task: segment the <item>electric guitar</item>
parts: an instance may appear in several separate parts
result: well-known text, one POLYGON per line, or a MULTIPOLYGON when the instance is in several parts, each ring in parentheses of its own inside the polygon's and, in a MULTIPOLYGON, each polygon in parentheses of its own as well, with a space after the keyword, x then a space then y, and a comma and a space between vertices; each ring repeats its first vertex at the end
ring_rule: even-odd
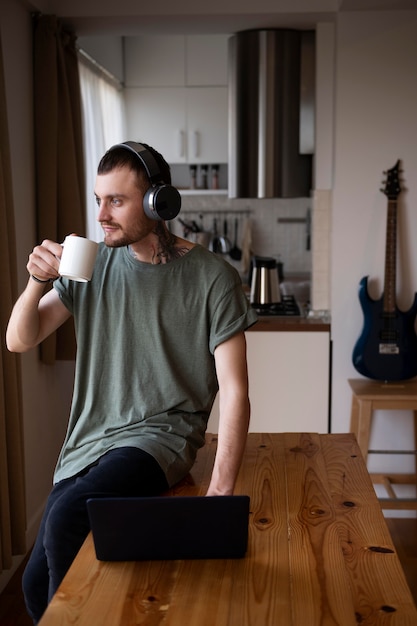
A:
POLYGON ((385 188, 380 190, 388 197, 384 289, 381 299, 375 300, 368 295, 368 276, 361 279, 359 286, 359 298, 363 313, 364 321, 362 332, 354 347, 352 360, 356 370, 364 376, 375 380, 392 381, 404 380, 417 376, 417 338, 415 328, 415 320, 417 312, 417 294, 414 294, 414 302, 407 312, 400 311, 396 305, 397 211, 397 199, 401 191, 399 179, 400 160, 397 164, 386 172, 385 188))

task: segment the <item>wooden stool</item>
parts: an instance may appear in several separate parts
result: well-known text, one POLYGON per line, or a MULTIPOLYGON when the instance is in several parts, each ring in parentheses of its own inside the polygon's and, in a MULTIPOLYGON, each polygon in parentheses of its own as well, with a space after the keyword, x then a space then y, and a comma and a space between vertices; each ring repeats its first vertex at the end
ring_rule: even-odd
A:
MULTIPOLYGON (((350 431, 355 434, 365 462, 369 453, 404 454, 417 454, 417 380, 387 383, 365 379, 349 379, 349 383, 352 390, 352 397, 350 431), (414 450, 406 451, 397 451, 389 450, 379 451, 369 450, 369 443, 373 410, 412 410, 414 418, 414 450)), ((374 483, 383 484, 390 498, 381 498, 381 505, 386 509, 400 509, 417 510, 417 498, 398 498, 392 486, 394 484, 401 484, 416 485, 416 474, 383 474, 371 473, 371 478, 374 483)))

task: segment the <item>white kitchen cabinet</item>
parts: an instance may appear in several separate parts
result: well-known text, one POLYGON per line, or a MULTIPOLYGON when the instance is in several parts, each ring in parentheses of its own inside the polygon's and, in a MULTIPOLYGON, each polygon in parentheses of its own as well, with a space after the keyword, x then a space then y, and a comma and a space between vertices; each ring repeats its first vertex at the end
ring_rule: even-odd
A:
POLYGON ((186 162, 186 158, 183 133, 186 127, 186 112, 185 89, 181 88, 125 88, 126 121, 127 135, 137 141, 142 141, 151 145, 162 154, 169 163, 177 163, 186 162))
POLYGON ((187 160, 191 163, 227 163, 228 159, 228 92, 227 87, 205 87, 200 88, 187 88, 187 160))
MULTIPOLYGON (((329 332, 308 331, 304 332, 262 332, 253 330, 246 332, 250 398, 251 402, 251 417, 250 432, 315 432, 324 433, 328 432, 330 356, 330 339, 329 332)), ((217 397, 208 423, 208 432, 217 432, 219 413, 217 397)))
POLYGON ((208 86, 227 86, 227 79, 228 35, 143 35, 135 37, 126 37, 124 50, 125 58, 125 86, 130 87, 208 86))
POLYGON ((157 87, 153 88, 125 88, 127 134, 135 140, 148 143, 160 151, 169 163, 226 163, 228 155, 227 130, 228 118, 228 98, 227 87, 173 88, 157 87))
POLYGON ((228 86, 228 42, 229 36, 221 34, 219 35, 191 35, 186 37, 186 62, 185 73, 187 86, 228 86))

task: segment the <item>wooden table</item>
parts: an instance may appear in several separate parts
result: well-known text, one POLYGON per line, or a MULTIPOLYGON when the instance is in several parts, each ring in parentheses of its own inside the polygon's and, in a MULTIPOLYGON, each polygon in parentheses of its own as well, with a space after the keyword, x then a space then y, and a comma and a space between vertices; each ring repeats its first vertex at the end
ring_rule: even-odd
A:
MULTIPOLYGON (((91 535, 87 539, 40 622, 40 626, 96 626, 162 625, 167 626, 352 626, 362 625, 417 626, 417 612, 360 451, 353 434, 249 434, 247 449, 235 492, 251 495, 251 506, 248 553, 246 558, 235 560, 167 561, 105 563, 96 560, 91 535)), ((175 489, 171 494, 204 494, 208 484, 216 447, 216 436, 208 436, 207 441, 188 480, 175 489)))

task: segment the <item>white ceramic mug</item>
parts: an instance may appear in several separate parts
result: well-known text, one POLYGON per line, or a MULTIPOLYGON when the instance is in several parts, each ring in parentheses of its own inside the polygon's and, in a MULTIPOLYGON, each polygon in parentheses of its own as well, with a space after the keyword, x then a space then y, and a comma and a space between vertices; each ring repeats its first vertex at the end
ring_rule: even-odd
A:
POLYGON ((71 235, 65 238, 59 269, 59 274, 63 277, 80 282, 86 282, 90 280, 92 276, 96 257, 98 249, 98 243, 79 236, 71 235))

